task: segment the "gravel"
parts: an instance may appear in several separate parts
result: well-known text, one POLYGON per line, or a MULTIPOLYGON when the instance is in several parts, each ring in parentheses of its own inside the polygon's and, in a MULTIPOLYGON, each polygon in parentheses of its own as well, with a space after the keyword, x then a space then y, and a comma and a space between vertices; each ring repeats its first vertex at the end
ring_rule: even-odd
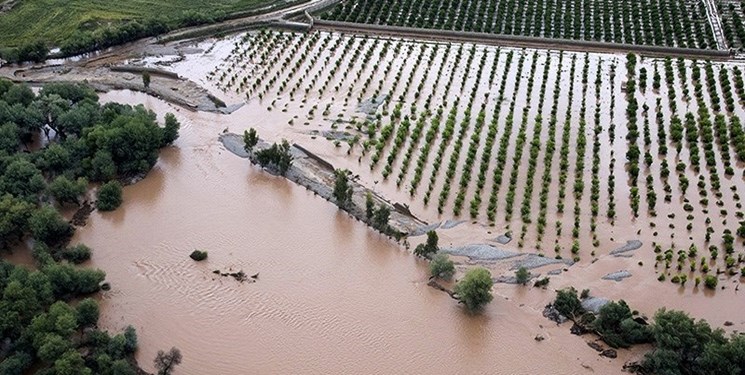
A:
POLYGON ((445 248, 441 249, 442 252, 452 255, 465 256, 473 260, 502 260, 521 256, 521 253, 512 252, 497 248, 487 244, 474 244, 459 247, 445 248))
POLYGON ((457 226, 466 222, 465 220, 449 220, 451 219, 447 220, 442 224, 441 229, 451 229, 457 226))
POLYGON ((409 237, 415 237, 425 235, 427 232, 435 230, 439 228, 441 223, 437 222, 439 223, 436 223, 424 226, 420 226, 410 233, 409 237))
POLYGON ((631 277, 632 275, 629 271, 625 270, 621 270, 621 271, 614 272, 606 275, 601 278, 604 280, 610 280, 618 282, 622 281, 624 279, 631 277))
POLYGON ((621 254, 623 254, 632 251, 638 250, 643 244, 641 241, 637 240, 630 240, 624 245, 618 248, 611 251, 610 254, 617 257, 622 256, 621 254))
POLYGON ((506 235, 500 235, 493 241, 495 241, 500 244, 505 245, 511 242, 512 238, 506 235))
POLYGON ((573 261, 560 259, 549 258, 533 254, 527 254, 522 258, 515 261, 512 265, 510 269, 515 270, 523 267, 527 269, 533 269, 542 267, 547 265, 558 264, 565 264, 569 266, 573 265, 575 263, 573 261))
POLYGON ((581 303, 582 307, 586 310, 598 314, 601 308, 605 305, 611 301, 605 298, 595 297, 589 297, 582 300, 581 303))

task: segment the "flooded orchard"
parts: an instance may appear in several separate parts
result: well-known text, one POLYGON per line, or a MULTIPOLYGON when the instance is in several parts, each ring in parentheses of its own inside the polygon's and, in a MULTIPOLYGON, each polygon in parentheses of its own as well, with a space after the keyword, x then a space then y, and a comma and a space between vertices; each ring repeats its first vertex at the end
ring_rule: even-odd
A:
MULTIPOLYGON (((482 315, 470 316, 444 293, 428 287, 426 264, 312 193, 285 180, 267 174, 225 151, 216 139, 223 128, 243 122, 240 112, 232 116, 185 112, 141 93, 114 92, 102 95, 102 100, 144 104, 158 113, 175 112, 182 123, 181 135, 174 148, 163 151, 157 165, 144 180, 125 189, 124 206, 112 213, 94 213, 74 239, 95 248, 92 265, 105 270, 113 289, 102 294, 102 326, 115 330, 132 323, 140 336, 139 362, 147 371, 157 350, 177 346, 185 356, 177 374, 234 373, 449 373, 533 374, 537 373, 570 374, 587 372, 583 365, 607 374, 620 372, 622 361, 602 358, 574 335, 542 317, 539 310, 497 297, 482 315), (258 281, 250 284, 214 275, 213 270, 259 273, 258 281), (197 263, 187 257, 194 248, 209 251, 209 260, 197 263), (533 340, 539 333, 547 339, 541 342, 533 340)), ((548 299, 554 292, 542 291, 548 299)), ((621 351, 621 359, 632 353, 621 351)))
MULTIPOLYGON (((543 308, 562 287, 589 288, 593 296, 625 300, 647 318, 663 307, 683 310, 732 332, 744 330, 745 322, 737 319, 745 304, 739 293, 742 243, 726 236, 738 232, 744 151, 738 148, 745 136, 738 117, 744 114, 741 66, 731 64, 644 58, 632 64, 624 55, 579 53, 346 36, 332 33, 302 34, 263 32, 182 45, 129 63, 168 69, 208 89, 230 114, 190 112, 143 94, 113 90, 103 100, 144 104, 160 115, 174 111, 183 125, 177 145, 163 152, 154 170, 142 181, 125 189, 125 206, 111 214, 95 213, 75 239, 95 248, 92 265, 106 270, 114 288, 103 295, 103 323, 114 330, 133 323, 142 337, 138 359, 147 369, 156 351, 177 345, 185 355, 179 373, 456 373, 619 373, 625 361, 637 359, 644 349, 620 350, 618 360, 600 357, 579 338, 541 316, 543 308), (429 287, 427 263, 414 258, 407 249, 363 225, 312 192, 289 181, 264 172, 226 150, 217 138, 222 133, 240 133, 254 126, 265 141, 294 141, 339 168, 349 168, 363 185, 396 202, 407 204, 415 216, 437 227, 441 245, 457 262, 457 278, 475 264, 488 267, 497 280, 514 275, 515 269, 526 264, 536 278, 550 276, 549 288, 519 288, 507 283, 495 284, 496 300, 479 316, 469 315, 445 293, 429 287), (508 254, 508 259, 467 257, 466 244, 489 254, 508 254), (209 252, 209 260, 197 264, 187 257, 195 248, 209 252), (242 271, 258 279, 243 283, 220 275, 242 271), (709 274, 720 280, 716 291, 697 284, 709 274), (494 238, 509 233, 515 240, 499 246, 494 238), (628 152, 636 147, 641 164, 628 152), (733 101, 730 79, 740 100, 733 101), (623 250, 629 239, 640 245, 623 250), (630 276, 617 282, 614 275, 630 276)), ((423 241, 423 236, 411 236, 411 246, 423 241)))

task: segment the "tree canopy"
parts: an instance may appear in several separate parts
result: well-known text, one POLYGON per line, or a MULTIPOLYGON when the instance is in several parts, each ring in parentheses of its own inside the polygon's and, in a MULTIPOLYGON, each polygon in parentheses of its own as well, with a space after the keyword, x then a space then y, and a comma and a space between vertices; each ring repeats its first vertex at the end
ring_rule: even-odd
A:
POLYGON ((491 274, 486 268, 475 268, 468 271, 465 276, 456 286, 454 290, 460 300, 466 307, 469 311, 478 311, 484 306, 492 301, 493 297, 491 293, 491 289, 493 285, 491 274))
POLYGON ((99 313, 98 305, 89 295, 100 290, 106 275, 103 271, 75 266, 91 258, 91 249, 81 244, 68 246, 75 228, 59 214, 58 207, 67 204, 79 204, 89 188, 88 180, 103 182, 104 200, 112 210, 121 203, 121 187, 116 179, 147 173, 156 162, 160 148, 172 143, 178 136, 179 124, 174 115, 166 115, 163 128, 157 123, 155 114, 141 106, 135 107, 113 103, 101 105, 94 90, 83 84, 56 83, 45 85, 37 95, 27 86, 0 80, 0 251, 10 249, 28 238, 33 245, 32 255, 36 261, 36 270, 30 270, 0 260, 0 352, 0 374, 23 374, 33 367, 41 374, 135 374, 131 359, 137 345, 135 330, 130 327, 115 336, 96 329, 99 313), (47 137, 46 147, 39 150, 22 146, 39 137, 47 137))

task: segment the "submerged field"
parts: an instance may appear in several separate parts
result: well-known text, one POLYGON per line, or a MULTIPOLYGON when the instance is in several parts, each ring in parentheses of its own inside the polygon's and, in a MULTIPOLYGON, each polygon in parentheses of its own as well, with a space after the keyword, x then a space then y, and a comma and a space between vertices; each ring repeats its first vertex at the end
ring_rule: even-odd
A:
POLYGON ((544 0, 485 0, 481 1, 423 0, 386 1, 370 0, 345 0, 324 15, 324 19, 349 22, 475 32, 554 38, 600 41, 618 43, 710 49, 716 49, 717 45, 707 17, 705 2, 689 0, 616 1, 608 0, 578 0, 566 1, 544 0))
POLYGON ((448 219, 469 221, 468 227, 510 234, 514 240, 509 246, 570 262, 590 262, 612 251, 620 241, 639 239, 659 281, 697 283, 709 276, 739 279, 743 264, 741 196, 744 190, 745 133, 739 117, 745 115, 742 67, 734 64, 674 59, 648 59, 611 55, 511 49, 465 44, 444 44, 345 36, 328 33, 294 34, 265 31, 236 39, 229 57, 207 74, 207 82, 235 98, 244 99, 278 135, 294 132, 330 145, 336 166, 351 168, 364 183, 379 189, 394 200, 408 204, 413 212, 432 223, 448 219))

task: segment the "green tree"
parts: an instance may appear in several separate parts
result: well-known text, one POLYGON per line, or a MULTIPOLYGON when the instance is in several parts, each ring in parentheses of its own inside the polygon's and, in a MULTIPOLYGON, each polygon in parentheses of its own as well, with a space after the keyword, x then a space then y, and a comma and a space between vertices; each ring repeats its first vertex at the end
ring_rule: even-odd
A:
POLYGON ((617 302, 612 301, 603 306, 600 310, 596 318, 592 323, 593 328, 597 331, 605 342, 612 347, 617 348, 621 347, 626 348, 634 344, 651 341, 651 335, 647 327, 633 320, 632 312, 625 301, 621 300, 617 302))
POLYGON ((515 273, 517 283, 520 284, 524 285, 529 281, 530 275, 529 271, 524 267, 520 267, 515 273))
POLYGON ((142 74, 142 79, 145 89, 149 89, 151 81, 151 76, 149 72, 148 71, 144 71, 142 74))
POLYGON ((38 96, 47 96, 55 94, 62 98, 70 101, 73 103, 78 103, 86 100, 97 102, 99 98, 94 89, 91 87, 83 83, 61 82, 52 82, 44 85, 40 91, 38 96))
POLYGON ((53 174, 60 174, 71 168, 73 162, 73 158, 69 149, 57 143, 52 143, 44 149, 40 151, 36 160, 36 165, 43 170, 53 172, 53 174))
POLYGON ((59 359, 54 362, 54 370, 56 375, 89 375, 93 373, 85 364, 84 360, 79 352, 71 349, 63 354, 59 359))
POLYGON ((490 272, 484 268, 475 268, 468 271, 465 276, 456 286, 454 290, 461 302, 471 311, 477 311, 487 304, 492 301, 493 297, 491 293, 491 289, 493 285, 490 272))
POLYGON ((90 298, 86 298, 79 302, 76 308, 76 312, 77 320, 78 325, 83 327, 94 326, 97 324, 99 317, 100 313, 98 304, 94 299, 90 298))
POLYGON ((279 144, 275 143, 269 148, 261 150, 256 153, 256 157, 260 165, 264 167, 273 167, 281 175, 285 175, 292 163, 293 157, 290 152, 290 144, 285 139, 279 144))
POLYGON ((14 84, 5 92, 2 98, 8 104, 12 106, 15 104, 20 104, 25 107, 29 106, 34 100, 36 96, 28 85, 24 84, 14 84))
POLYGON ((584 307, 582 309, 581 303, 578 297, 577 290, 572 287, 557 291, 557 296, 554 302, 554 307, 563 315, 571 319, 575 319, 585 313, 584 307))
POLYGON ((718 280, 716 276, 712 275, 707 275, 706 277, 705 275, 704 283, 707 288, 714 290, 716 289, 718 282, 718 280))
POLYGON ((75 181, 72 181, 62 174, 56 178, 50 183, 48 187, 51 194, 57 201, 61 205, 68 203, 79 205, 79 197, 85 194, 87 188, 88 182, 85 178, 79 178, 75 181))
POLYGON ((427 239, 425 243, 417 246, 414 251, 414 254, 421 257, 428 258, 439 250, 438 243, 438 234, 434 231, 427 231, 427 239))
POLYGON ((2 177, 0 177, 0 191, 12 194, 17 197, 21 197, 30 201, 36 201, 38 196, 45 188, 45 182, 40 170, 32 163, 24 159, 17 159, 9 164, 2 177))
POLYGON ((253 148, 258 144, 259 138, 257 132, 253 127, 248 130, 244 131, 243 139, 244 141, 244 148, 246 152, 252 152, 253 148))
POLYGON ((69 223, 51 206, 43 206, 35 211, 29 218, 29 228, 32 236, 37 240, 49 245, 53 245, 61 243, 65 241, 71 237, 73 233, 73 229, 69 223))
POLYGON ((445 280, 450 280, 454 274, 455 270, 454 263, 450 260, 446 254, 437 254, 431 259, 429 267, 431 276, 437 278, 445 280))
POLYGON ((113 211, 121 205, 123 199, 122 196, 122 185, 117 181, 111 181, 104 184, 98 189, 97 196, 96 207, 101 211, 113 211))
POLYGON ((378 210, 376 210, 373 218, 373 227, 380 231, 384 233, 388 231, 389 225, 390 214, 390 210, 385 204, 381 204, 378 210))
POLYGON ((372 219, 375 213, 375 204, 371 192, 367 191, 365 196, 366 198, 366 215, 367 219, 372 219))
POLYGON ((20 131, 17 125, 13 123, 7 123, 0 126, 0 156, 4 153, 8 155, 15 154, 18 150, 20 146, 20 131))
POLYGON ((74 246, 64 249, 61 253, 62 258, 74 264, 79 264, 84 262, 90 259, 92 250, 87 246, 83 244, 79 244, 74 246))
POLYGON ((167 352, 159 350, 154 361, 154 364, 158 375, 170 375, 175 367, 182 362, 182 356, 179 349, 173 347, 167 352))
POLYGON ((23 237, 28 220, 34 210, 34 206, 27 202, 16 198, 9 194, 0 197, 0 249, 7 248, 17 242, 23 237))
POLYGON ((94 181, 108 181, 114 178, 117 174, 117 167, 110 152, 103 150, 99 150, 94 155, 91 161, 91 168, 88 176, 94 181))
POLYGON ((349 178, 350 172, 345 169, 338 169, 334 171, 335 179, 335 183, 333 193, 333 195, 336 200, 338 205, 342 208, 347 208, 352 202, 353 192, 353 188, 350 183, 349 178))
POLYGON ((660 309, 655 315, 651 330, 656 346, 654 350, 646 355, 642 366, 656 374, 719 374, 700 367, 700 361, 706 347, 712 345, 723 345, 727 343, 724 333, 721 329, 714 330, 703 320, 695 321, 685 313, 680 311, 660 309))
POLYGON ((167 113, 165 116, 165 124, 163 130, 163 135, 162 140, 161 147, 164 147, 170 145, 177 139, 179 135, 180 123, 172 113, 167 113))

